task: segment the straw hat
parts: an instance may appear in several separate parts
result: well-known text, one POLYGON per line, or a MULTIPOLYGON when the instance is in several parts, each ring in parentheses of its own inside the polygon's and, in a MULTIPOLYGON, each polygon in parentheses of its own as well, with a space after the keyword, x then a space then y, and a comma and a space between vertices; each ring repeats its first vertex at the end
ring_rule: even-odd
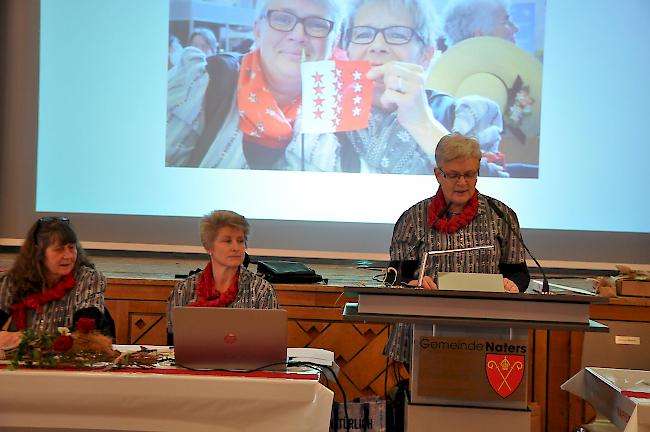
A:
POLYGON ((514 97, 518 91, 527 89, 532 100, 529 114, 525 114, 519 124, 519 128, 525 138, 524 144, 531 142, 538 143, 540 130, 540 116, 542 77, 542 65, 540 61, 511 42, 495 37, 476 37, 462 41, 446 50, 433 64, 427 82, 427 87, 458 97, 477 95, 486 97, 494 101, 500 106, 505 122, 509 124, 508 118, 514 97))

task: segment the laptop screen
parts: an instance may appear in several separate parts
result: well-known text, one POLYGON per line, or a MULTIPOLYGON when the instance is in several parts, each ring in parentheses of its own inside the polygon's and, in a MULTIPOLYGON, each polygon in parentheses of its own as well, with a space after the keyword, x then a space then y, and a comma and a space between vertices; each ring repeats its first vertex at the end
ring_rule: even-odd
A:
POLYGON ((218 308, 200 307, 175 307, 172 312, 176 364, 193 369, 213 369, 246 371, 257 369, 282 370, 286 368, 287 350, 287 310, 218 308))

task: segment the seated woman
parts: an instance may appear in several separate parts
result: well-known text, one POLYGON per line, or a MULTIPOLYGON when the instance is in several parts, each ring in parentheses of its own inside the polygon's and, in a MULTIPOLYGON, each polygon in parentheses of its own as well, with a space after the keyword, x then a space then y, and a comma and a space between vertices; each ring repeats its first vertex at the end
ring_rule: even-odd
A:
POLYGON ((64 217, 43 217, 32 225, 21 247, 19 254, 10 270, 0 276, 0 328, 9 323, 9 330, 18 330, 33 329, 39 331, 55 332, 58 327, 67 327, 72 329, 79 318, 95 318, 97 329, 109 336, 114 336, 114 325, 104 306, 104 297, 106 286, 106 279, 87 258, 68 219, 64 217))
MULTIPOLYGON (((495 103, 479 96, 457 99, 449 95, 425 88, 427 73, 435 52, 437 17, 431 0, 362 0, 356 3, 345 39, 348 56, 352 60, 366 60, 373 66, 366 76, 375 82, 372 111, 368 128, 337 134, 341 145, 341 170, 349 172, 420 174, 431 174, 434 164, 434 149, 440 138, 453 130, 468 134, 470 130, 482 139, 481 145, 493 151, 498 147, 502 125, 500 109, 495 103)), ((482 159, 482 174, 488 176, 508 176, 499 166, 482 159)))
POLYGON ((173 344, 172 309, 177 306, 218 307, 262 309, 275 309, 279 307, 274 289, 269 282, 246 269, 243 265, 250 226, 244 217, 232 211, 218 210, 207 215, 200 221, 200 236, 202 244, 210 257, 210 261, 202 271, 194 274, 177 284, 170 294, 168 301, 167 319, 168 343, 173 344))
MULTIPOLYGON (((424 253, 433 250, 444 250, 482 246, 494 246, 493 249, 476 250, 463 253, 438 255, 436 259, 428 259, 421 287, 428 289, 438 289, 432 276, 439 272, 454 272, 502 274, 504 278, 504 290, 511 292, 526 291, 530 278, 524 254, 517 217, 514 211, 501 202, 478 192, 476 186, 480 165, 481 154, 478 142, 474 139, 458 134, 451 134, 442 138, 436 149, 435 156, 437 166, 434 171, 439 187, 435 195, 417 203, 401 215, 394 228, 390 249, 391 260, 396 264, 408 262, 414 264, 410 270, 401 265, 401 280, 409 285, 417 285, 415 269, 419 269, 419 262, 424 253)), ((397 324, 389 339, 386 351, 395 361, 410 362, 411 325, 397 324)))
MULTIPOLYGON (((245 169, 295 169, 296 165, 286 158, 286 149, 291 145, 296 146, 300 136, 298 120, 301 103, 301 65, 303 61, 324 60, 330 58, 338 40, 345 11, 345 0, 257 0, 253 31, 256 48, 242 57, 231 54, 221 54, 206 58, 204 53, 192 47, 185 48, 175 74, 168 83, 166 166, 245 169)), ((305 138, 315 149, 316 153, 307 169, 327 171, 335 171, 334 158, 319 158, 318 154, 325 152, 332 153, 339 143, 333 135, 314 135, 305 138)))

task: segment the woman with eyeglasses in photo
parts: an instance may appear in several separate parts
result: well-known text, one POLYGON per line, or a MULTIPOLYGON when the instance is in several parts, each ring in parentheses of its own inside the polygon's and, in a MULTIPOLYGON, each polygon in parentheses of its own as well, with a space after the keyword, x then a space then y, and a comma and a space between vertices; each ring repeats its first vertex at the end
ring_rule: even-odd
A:
MULTIPOLYGON (((439 186, 435 195, 419 202, 404 212, 395 224, 390 249, 391 263, 400 268, 399 281, 409 286, 417 286, 421 276, 423 289, 438 289, 433 277, 438 272, 486 273, 504 275, 504 292, 522 292, 527 289, 530 278, 526 263, 518 220, 515 212, 503 203, 478 192, 476 186, 479 176, 481 153, 478 140, 455 133, 442 137, 435 151, 436 166, 434 173, 439 186), (418 274, 422 257, 427 252, 435 250, 448 250, 492 245, 494 248, 439 255, 427 261, 423 275, 418 274)), ((410 362, 410 324, 397 324, 388 341, 387 354, 397 361, 410 362)))
MULTIPOLYGON (((374 83, 373 107, 368 128, 338 135, 341 146, 341 169, 347 172, 416 174, 431 174, 434 166, 434 151, 439 139, 453 130, 465 132, 479 124, 481 145, 498 147, 502 125, 500 109, 496 103, 480 96, 457 99, 449 95, 425 88, 428 70, 435 53, 436 39, 439 33, 436 14, 431 0, 359 0, 352 12, 344 42, 350 60, 366 60, 373 66, 367 75, 374 83)), ((482 160, 482 174, 486 176, 507 176, 501 167, 482 160)))
MULTIPOLYGON (((256 14, 253 30, 255 42, 253 50, 242 57, 232 54, 220 54, 206 59, 204 54, 190 47, 185 49, 176 73, 168 85, 167 166, 182 166, 216 168, 255 169, 291 169, 285 159, 285 150, 300 137, 298 119, 301 102, 301 62, 329 59, 339 39, 346 4, 345 0, 263 0, 257 2, 256 14)), ((334 135, 314 135, 305 139, 318 140, 310 145, 318 152, 339 147, 334 135)), ((313 170, 335 171, 334 160, 330 157, 327 163, 321 158, 313 157, 315 166, 306 168, 313 170)))
POLYGON ((12 267, 0 277, 0 327, 18 331, 29 329, 40 331, 55 332, 59 326, 72 329, 80 318, 95 319, 96 328, 107 335, 114 336, 114 325, 104 306, 104 297, 106 286, 106 279, 89 261, 67 217, 44 217, 35 222, 29 230, 12 267))

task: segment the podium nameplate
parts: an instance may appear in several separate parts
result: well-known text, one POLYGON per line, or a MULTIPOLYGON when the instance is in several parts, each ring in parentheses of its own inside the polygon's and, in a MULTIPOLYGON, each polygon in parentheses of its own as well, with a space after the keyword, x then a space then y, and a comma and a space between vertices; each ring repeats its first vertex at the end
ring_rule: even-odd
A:
MULTIPOLYGON (((528 331, 519 331, 515 339, 498 338, 472 337, 471 333, 458 337, 420 336, 415 339, 412 391, 412 403, 518 409, 527 410, 527 397, 528 331)), ((422 333, 416 330, 416 335, 422 333)))

